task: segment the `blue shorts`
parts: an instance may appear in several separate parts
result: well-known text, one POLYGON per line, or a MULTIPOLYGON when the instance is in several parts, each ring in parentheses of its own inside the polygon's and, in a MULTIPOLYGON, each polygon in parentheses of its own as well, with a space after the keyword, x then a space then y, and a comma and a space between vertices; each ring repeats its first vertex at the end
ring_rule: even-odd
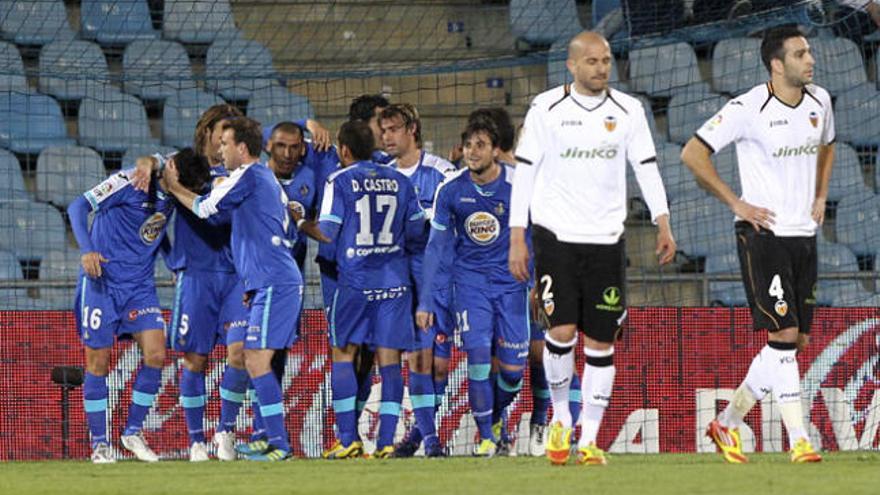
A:
POLYGON ((184 270, 178 272, 176 289, 171 321, 167 334, 167 346, 171 349, 184 352, 192 352, 204 355, 210 354, 218 341, 227 344, 244 340, 244 332, 247 326, 248 310, 243 303, 244 287, 236 273, 184 270))
POLYGON ((506 364, 517 364, 524 363, 529 351, 530 318, 527 289, 504 292, 489 292, 484 289, 456 284, 455 291, 454 305, 462 341, 462 347, 465 351, 489 347, 493 349, 493 354, 506 364))
POLYGON ((284 349, 290 347, 297 339, 297 324, 302 305, 303 285, 293 284, 264 287, 254 291, 250 300, 250 309, 244 344, 244 349, 284 349))
POLYGON ((530 328, 530 341, 545 341, 545 329, 539 324, 535 321, 531 321, 530 328))
POLYGON ((426 331, 416 328, 413 350, 422 350, 433 346, 434 355, 443 358, 450 358, 455 325, 455 318, 451 302, 452 291, 447 289, 440 289, 433 292, 434 325, 426 331))
POLYGON ((350 344, 369 344, 383 348, 403 350, 411 349, 414 341, 414 328, 412 308, 412 293, 410 287, 406 286, 386 289, 357 289, 339 285, 337 289, 330 308, 329 325, 330 346, 342 348, 350 344))
POLYGON ((77 286, 74 311, 76 323, 81 339, 86 346, 95 349, 111 348, 117 336, 128 336, 147 330, 165 330, 165 321, 162 315, 155 287, 151 280, 134 287, 123 288, 107 286, 101 279, 93 279, 82 275, 77 286))

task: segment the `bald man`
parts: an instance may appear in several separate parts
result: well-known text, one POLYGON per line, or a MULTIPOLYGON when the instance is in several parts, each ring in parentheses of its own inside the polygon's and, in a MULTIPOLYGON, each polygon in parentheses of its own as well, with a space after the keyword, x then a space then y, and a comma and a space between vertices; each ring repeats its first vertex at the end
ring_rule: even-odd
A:
POLYGON ((613 344, 626 317, 624 222, 626 215, 626 161, 631 164, 657 230, 656 252, 660 265, 672 260, 677 246, 671 232, 665 192, 657 166, 655 149, 643 107, 638 99, 608 87, 612 58, 608 42, 598 33, 584 32, 574 37, 569 44, 567 67, 575 81, 539 94, 531 104, 516 151, 517 166, 513 186, 510 217, 511 237, 509 264, 513 276, 526 281, 531 275, 525 232, 531 217, 538 302, 550 325, 545 335, 544 367, 554 411, 546 444, 546 454, 553 464, 568 463, 573 422, 569 407, 569 386, 574 367, 574 348, 579 328, 584 335, 584 352, 586 356, 581 388, 583 405, 580 416, 583 431, 578 443, 577 462, 584 465, 605 465, 606 456, 596 443, 599 426, 610 399, 615 375, 613 344))

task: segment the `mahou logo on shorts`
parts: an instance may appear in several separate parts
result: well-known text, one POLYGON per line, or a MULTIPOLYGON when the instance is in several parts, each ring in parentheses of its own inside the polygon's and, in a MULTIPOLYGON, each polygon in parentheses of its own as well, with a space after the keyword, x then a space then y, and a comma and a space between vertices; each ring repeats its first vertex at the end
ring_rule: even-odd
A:
POLYGON ((166 216, 160 212, 155 212, 144 222, 140 228, 139 233, 141 239, 145 244, 149 245, 156 241, 162 232, 167 220, 166 216))
POLYGON ((472 213, 465 221, 465 229, 467 234, 473 242, 479 245, 488 245, 492 243, 499 237, 501 228, 499 220, 493 214, 483 211, 472 213))

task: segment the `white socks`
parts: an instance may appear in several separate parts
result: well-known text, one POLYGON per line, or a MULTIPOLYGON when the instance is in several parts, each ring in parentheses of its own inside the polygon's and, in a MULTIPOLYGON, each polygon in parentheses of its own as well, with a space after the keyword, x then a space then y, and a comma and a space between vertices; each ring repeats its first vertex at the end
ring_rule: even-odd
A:
POLYGON ((543 364, 553 407, 553 417, 551 422, 560 421, 564 427, 570 428, 572 424, 572 419, 569 407, 569 393, 570 382, 574 367, 574 355, 573 348, 577 341, 577 338, 565 343, 556 341, 547 333, 545 337, 545 347, 543 353, 543 364), (566 351, 563 353, 551 352, 549 348, 566 351))
POLYGON ((581 386, 583 404, 581 416, 582 433, 578 443, 580 447, 585 447, 596 441, 597 434, 605 411, 608 406, 611 397, 616 370, 613 364, 613 347, 605 352, 586 348, 584 350, 587 357, 587 362, 584 366, 581 386))

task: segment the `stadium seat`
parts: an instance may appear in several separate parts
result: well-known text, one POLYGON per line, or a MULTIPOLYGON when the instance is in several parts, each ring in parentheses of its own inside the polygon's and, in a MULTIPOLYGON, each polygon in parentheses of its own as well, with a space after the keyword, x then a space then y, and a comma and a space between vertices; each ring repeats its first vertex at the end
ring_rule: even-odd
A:
POLYGON ((844 244, 852 250, 858 256, 868 256, 880 251, 880 197, 872 195, 859 195, 853 194, 843 198, 837 206, 835 221, 835 229, 837 242, 844 244))
MULTIPOLYGON (((568 39, 560 39, 553 44, 548 52, 547 74, 548 88, 550 88, 567 83, 574 81, 573 80, 566 66, 568 39)), ((617 89, 621 91, 628 92, 629 88, 628 84, 620 81, 617 62, 612 57, 612 66, 609 75, 609 85, 613 88, 617 89)))
POLYGON ((830 201, 839 201, 846 197, 855 194, 863 196, 874 192, 864 183, 862 169, 859 159, 855 150, 844 143, 837 143, 835 147, 835 153, 833 167, 827 199, 830 201))
POLYGON ((99 98, 112 89, 106 89, 109 82, 109 71, 106 59, 100 47, 93 42, 78 40, 50 42, 41 49, 39 63, 39 90, 62 100, 78 100, 88 96, 99 98))
POLYGON ((73 140, 68 138, 66 134, 66 128, 59 104, 49 96, 35 93, 31 94, 25 94, 18 92, 0 92, 0 146, 7 148, 17 153, 36 154, 47 146, 72 144, 73 140))
POLYGON ((277 85, 262 89, 255 90, 252 94, 247 107, 247 116, 265 124, 275 123, 288 120, 292 121, 314 117, 314 113, 307 98, 292 92, 285 88, 277 85))
POLYGON ((738 195, 742 192, 736 155, 734 146, 729 146, 712 156, 712 160, 719 175, 730 188, 738 195))
POLYGON ((80 107, 78 116, 79 136, 79 142, 84 145, 92 147, 101 152, 123 152, 129 147, 135 145, 158 145, 158 140, 151 137, 146 112, 143 105, 136 97, 121 93, 107 94, 106 100, 84 99, 80 107))
POLYGON ((136 145, 128 148, 122 158, 121 163, 122 170, 123 169, 131 168, 135 166, 136 159, 140 157, 153 155, 153 154, 158 153, 164 156, 174 152, 176 149, 172 147, 157 145, 146 146, 142 145, 136 145))
POLYGON ((724 254, 736 251, 733 220, 733 213, 718 200, 701 193, 697 195, 685 197, 673 203, 670 209, 673 231, 680 250, 689 256, 705 258, 710 255, 724 254))
POLYGON ((65 224, 59 211, 52 206, 42 203, 27 201, 11 201, 0 204, 0 249, 11 251, 15 253, 19 259, 26 260, 41 259, 49 250, 61 248, 67 245, 65 224))
POLYGON ((827 89, 832 95, 837 96, 848 89, 868 83, 864 62, 859 47, 851 40, 844 38, 811 38, 809 41, 812 53, 816 61, 814 80, 817 84, 827 89))
POLYGON ((56 206, 64 208, 76 198, 105 179, 107 175, 101 157, 92 149, 76 146, 69 146, 61 147, 53 146, 45 149, 41 152, 37 161, 36 179, 37 187, 37 200, 51 203, 56 206))
POLYGON ((232 39, 230 40, 218 40, 209 47, 207 54, 205 88, 231 100, 248 100, 254 90, 270 87, 278 84, 277 74, 273 66, 271 54, 265 46, 256 41, 232 39))
POLYGON ((159 33, 153 29, 147 0, 81 0, 80 15, 81 13, 82 38, 94 40, 103 45, 108 44, 126 44, 136 40, 155 39, 159 33))
MULTIPOLYGON (((870 299, 873 294, 865 289, 859 280, 853 279, 819 279, 817 286, 817 303, 821 305, 842 306, 849 306, 860 305, 860 301, 870 299)), ((819 274, 834 273, 857 273, 859 269, 857 258, 850 249, 843 245, 821 241, 817 245, 818 270, 819 274)))
MULTIPOLYGON (((157 256, 155 261, 154 272, 155 282, 157 285, 157 294, 159 298, 161 307, 166 308, 172 308, 174 303, 175 287, 173 283, 173 274, 167 267, 165 262, 162 256, 157 256), (172 283, 167 286, 158 286, 165 283, 172 283)), ((168 230, 171 231, 171 226, 169 223, 168 230)))
POLYGON ((124 73, 123 82, 125 92, 132 94, 144 99, 165 99, 180 90, 194 88, 195 84, 189 58, 183 46, 173 41, 157 40, 139 40, 131 43, 126 47, 123 58, 123 69, 124 73))
POLYGON ((848 90, 839 94, 834 105, 835 124, 838 141, 845 141, 858 145, 874 146, 880 143, 880 92, 874 89, 874 85, 864 84, 848 90))
MULTIPOLYGON (((709 303, 713 305, 719 304, 725 306, 747 306, 748 304, 744 286, 742 281, 709 281, 709 303)), ((736 250, 722 254, 711 255, 706 258, 705 269, 706 274, 717 275, 723 274, 740 276, 741 272, 737 253, 736 250)))
POLYGON ((3 33, 3 37, 19 45, 42 45, 57 40, 71 40, 76 36, 68 22, 66 9, 63 0, 0 0, 0 29, 3 33))
POLYGON ((0 65, 3 69, 0 72, 0 91, 14 91, 27 92, 29 89, 25 75, 24 67, 21 55, 17 47, 10 43, 0 41, 0 65))
MULTIPOLYGON (((39 280, 44 281, 76 281, 80 275, 81 256, 78 250, 70 248, 71 249, 54 249, 48 252, 40 262, 39 271, 39 280)), ((74 303, 75 288, 71 286, 63 287, 39 287, 39 299, 33 301, 39 309, 48 310, 70 310, 74 303)))
POLYGON ((696 54, 691 46, 685 43, 680 42, 672 44, 633 49, 630 53, 630 74, 629 83, 633 91, 647 94, 653 97, 666 97, 671 96, 674 90, 684 88, 691 85, 702 82, 698 67, 696 54))
POLYGON ((671 143, 658 143, 657 150, 658 165, 666 192, 669 203, 673 203, 686 196, 690 197, 699 195, 702 191, 697 184, 693 175, 684 164, 680 161, 681 146, 671 143))
POLYGON ((186 43, 211 43, 218 39, 238 37, 238 32, 235 26, 234 19, 228 0, 205 1, 201 0, 164 0, 163 32, 164 38, 176 40, 186 43))
POLYGON ((651 102, 648 98, 641 95, 635 95, 642 102, 651 132, 654 137, 655 142, 661 142, 665 141, 665 136, 661 135, 658 130, 651 102))
POLYGON ((768 79, 768 73, 762 62, 760 52, 761 39, 753 38, 733 38, 719 41, 713 50, 712 65, 712 83, 715 91, 735 96, 741 94, 762 83, 768 79))
POLYGON ((197 89, 186 89, 178 92, 168 97, 164 104, 162 130, 162 140, 163 144, 180 148, 187 146, 191 146, 195 127, 200 115, 211 106, 224 103, 223 99, 216 95, 197 89))
POLYGON ((24 183, 20 164, 17 158, 11 153, 5 150, 0 149, 0 182, 0 200, 29 200, 30 196, 24 183))
MULTIPOLYGON (((0 287, 2 287, 4 281, 23 280, 23 274, 21 265, 17 257, 13 253, 6 251, 0 251, 0 287)), ((20 289, 0 288, 0 310, 18 309, 21 302, 27 300, 27 293, 26 289, 20 289)))
POLYGON ((569 38, 584 30, 579 20, 576 4, 574 0, 511 0, 509 10, 511 31, 517 37, 533 45, 549 45, 558 40, 569 38))
POLYGON ((670 100, 667 112, 669 133, 669 141, 685 144, 700 126, 709 119, 727 102, 728 98, 714 93, 702 94, 695 92, 675 93, 670 100))

